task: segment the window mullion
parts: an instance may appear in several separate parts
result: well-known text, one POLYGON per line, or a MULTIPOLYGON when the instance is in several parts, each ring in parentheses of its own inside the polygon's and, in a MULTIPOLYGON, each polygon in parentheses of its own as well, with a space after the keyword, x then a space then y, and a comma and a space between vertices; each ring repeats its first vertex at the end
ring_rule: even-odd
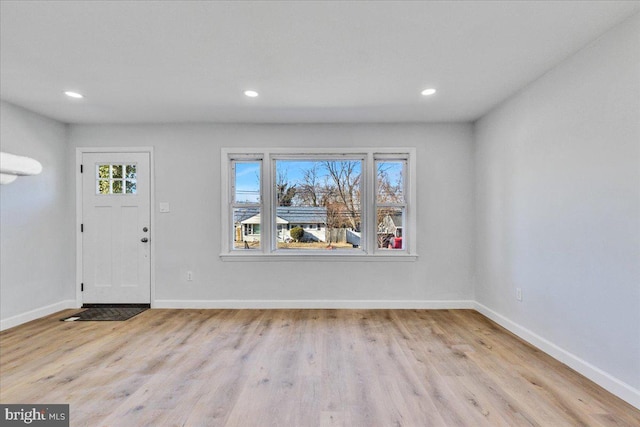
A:
POLYGON ((365 249, 366 253, 371 254, 375 253, 376 241, 376 230, 377 226, 376 222, 376 190, 377 192, 376 178, 377 174, 375 170, 376 166, 374 155, 371 152, 367 154, 366 163, 364 166, 365 174, 363 205, 365 224, 363 224, 363 237, 365 245, 365 249))
POLYGON ((262 193, 262 197, 261 201, 263 213, 262 220, 262 227, 264 231, 264 244, 262 248, 263 253, 272 253, 275 249, 275 244, 273 236, 275 235, 275 207, 273 187, 275 182, 275 171, 273 165, 274 161, 270 152, 264 152, 262 184, 263 182, 262 193))

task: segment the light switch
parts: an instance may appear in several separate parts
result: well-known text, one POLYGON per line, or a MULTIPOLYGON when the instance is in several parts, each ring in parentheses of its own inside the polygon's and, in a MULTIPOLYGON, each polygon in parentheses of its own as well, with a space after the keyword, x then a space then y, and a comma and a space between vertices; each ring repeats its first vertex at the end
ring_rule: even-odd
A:
POLYGON ((159 209, 160 213, 166 213, 170 212, 170 207, 169 202, 160 202, 159 205, 159 209))

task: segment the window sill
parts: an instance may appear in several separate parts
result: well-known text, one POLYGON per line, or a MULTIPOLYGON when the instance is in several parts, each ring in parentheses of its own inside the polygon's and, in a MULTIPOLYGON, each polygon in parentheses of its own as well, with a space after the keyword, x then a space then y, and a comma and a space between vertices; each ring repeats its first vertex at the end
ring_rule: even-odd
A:
POLYGON ((301 252, 282 254, 273 254, 253 253, 239 252, 241 253, 220 254, 220 259, 225 262, 229 261, 234 262, 269 262, 273 261, 290 262, 308 261, 317 262, 410 262, 417 261, 418 255, 402 253, 394 254, 390 253, 374 254, 366 254, 360 253, 356 254, 334 253, 312 253, 301 252))

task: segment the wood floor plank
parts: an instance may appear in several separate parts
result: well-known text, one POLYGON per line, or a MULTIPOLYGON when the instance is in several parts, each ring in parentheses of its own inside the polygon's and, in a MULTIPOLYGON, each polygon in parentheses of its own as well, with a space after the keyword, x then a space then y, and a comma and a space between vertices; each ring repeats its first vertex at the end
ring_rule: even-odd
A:
POLYGON ((59 322, 74 311, 67 310, 0 333, 0 403, 70 403, 72 426, 321 426, 640 426, 640 412, 574 371, 501 328, 473 310, 182 310, 151 309, 125 322, 59 322))

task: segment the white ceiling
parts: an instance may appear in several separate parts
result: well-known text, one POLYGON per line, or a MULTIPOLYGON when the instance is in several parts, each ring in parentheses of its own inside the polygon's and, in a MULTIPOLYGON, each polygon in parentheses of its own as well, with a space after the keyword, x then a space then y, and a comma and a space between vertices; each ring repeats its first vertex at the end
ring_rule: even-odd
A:
POLYGON ((474 120, 618 23, 640 10, 640 1, 540 1, 342 2, 74 1, 0 1, 0 98, 67 123, 251 122, 425 122, 474 120), (63 95, 64 90, 76 90, 86 95, 84 100, 72 100, 63 95), (421 89, 436 87, 439 92, 431 97, 420 96, 421 89), (241 93, 246 89, 256 89, 261 95, 251 100, 241 93))

